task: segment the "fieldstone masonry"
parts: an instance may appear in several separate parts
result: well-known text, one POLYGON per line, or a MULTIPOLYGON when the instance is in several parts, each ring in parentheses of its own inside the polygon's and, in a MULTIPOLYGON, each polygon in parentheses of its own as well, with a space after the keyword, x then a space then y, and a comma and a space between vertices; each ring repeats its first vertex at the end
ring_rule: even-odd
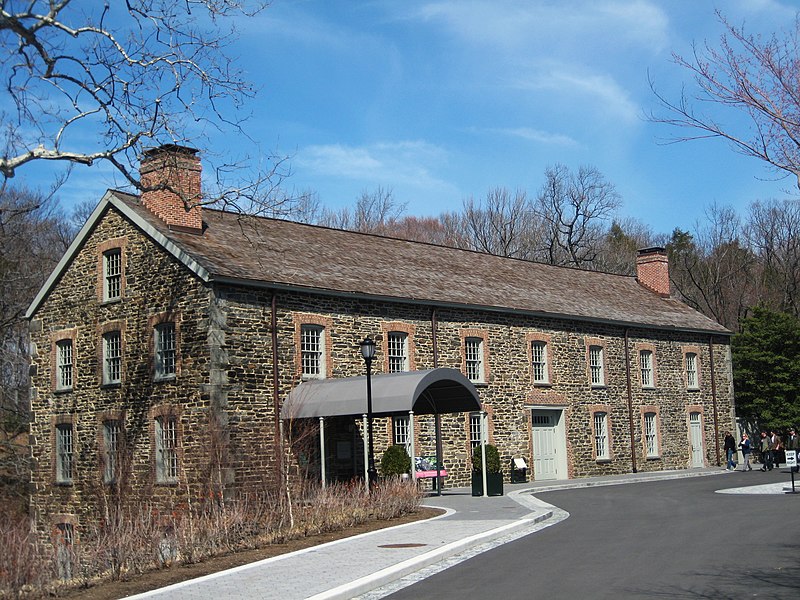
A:
MULTIPOLYGON (((337 378, 362 375, 365 367, 356 344, 368 334, 377 341, 376 373, 387 368, 385 337, 393 330, 409 335, 410 364, 420 370, 437 366, 465 370, 464 344, 467 337, 483 338, 486 381, 477 385, 483 406, 490 413, 490 442, 498 446, 506 472, 514 456, 526 459, 530 477, 537 478, 532 438, 532 410, 552 407, 562 410, 568 478, 692 467, 689 413, 701 414, 704 464, 718 464, 718 435, 734 426, 729 337, 719 333, 616 324, 573 318, 539 317, 510 310, 480 310, 397 300, 361 299, 313 291, 291 291, 263 282, 253 286, 203 280, 142 229, 142 224, 110 204, 31 315, 32 385, 31 405, 32 507, 44 538, 56 522, 87 523, 113 494, 134 494, 170 512, 213 494, 228 496, 274 485, 283 457, 278 416, 282 400, 300 383, 299 323, 314 323, 324 327, 327 376, 337 378), (158 482, 155 418, 177 416, 178 476, 175 481, 158 482), (169 318, 176 323, 176 375, 162 380, 154 377, 154 325, 169 318), (111 415, 124 424, 120 445, 125 451, 113 486, 103 481, 104 446, 99 430, 111 415), (124 287, 121 299, 104 302, 97 286, 102 286, 102 253, 110 248, 122 249, 124 287), (102 333, 110 329, 123 332, 121 383, 103 385, 102 333), (72 482, 56 482, 55 429, 60 422, 74 426, 72 482), (74 384, 67 390, 56 390, 56 341, 70 338, 74 345, 74 384), (533 383, 530 343, 546 340, 549 382, 533 383), (609 460, 597 460, 593 435, 594 412, 607 412, 609 460), (602 346, 605 381, 600 387, 590 385, 589 346, 602 346), (653 352, 654 387, 641 386, 639 352, 645 349, 653 352), (656 414, 658 455, 648 456, 644 432, 646 414, 656 414), (687 386, 686 353, 697 355, 698 388, 687 386)), ((442 415, 443 453, 448 486, 469 485, 470 471, 469 414, 442 415)), ((434 418, 416 416, 414 434, 419 454, 434 454, 434 418)), ((375 423, 377 460, 393 439, 390 419, 375 423)), ((340 431, 340 436, 361 436, 360 414, 340 431)), ((303 473, 296 456, 288 455, 292 473, 303 473)), ((658 295, 664 293, 663 282, 651 285, 658 295)))

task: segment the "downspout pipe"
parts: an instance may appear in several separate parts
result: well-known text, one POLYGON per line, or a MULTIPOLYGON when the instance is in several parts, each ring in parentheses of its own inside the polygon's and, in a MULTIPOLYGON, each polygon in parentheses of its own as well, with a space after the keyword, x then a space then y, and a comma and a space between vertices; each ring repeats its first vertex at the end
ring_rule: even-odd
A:
POLYGON ((627 402, 628 406, 629 430, 631 449, 632 472, 637 473, 637 463, 634 420, 633 413, 633 404, 629 345, 629 330, 627 327, 624 331, 625 365, 626 369, 627 402))
POLYGON ((713 411, 714 431, 716 458, 716 462, 717 466, 721 466, 721 458, 720 443, 717 400, 715 369, 713 341, 713 336, 710 334, 708 343, 709 351, 709 361, 711 385, 712 403, 713 411))

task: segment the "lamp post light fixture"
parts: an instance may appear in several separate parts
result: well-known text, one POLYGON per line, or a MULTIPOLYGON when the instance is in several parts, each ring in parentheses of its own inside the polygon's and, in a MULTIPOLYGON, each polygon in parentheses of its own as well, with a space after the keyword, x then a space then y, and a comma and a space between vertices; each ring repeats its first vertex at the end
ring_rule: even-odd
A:
POLYGON ((368 471, 367 471, 369 488, 372 489, 377 481, 377 472, 374 459, 373 431, 372 400, 371 371, 371 365, 376 353, 376 342, 368 336, 360 343, 361 353, 366 365, 367 406, 368 466, 368 471))

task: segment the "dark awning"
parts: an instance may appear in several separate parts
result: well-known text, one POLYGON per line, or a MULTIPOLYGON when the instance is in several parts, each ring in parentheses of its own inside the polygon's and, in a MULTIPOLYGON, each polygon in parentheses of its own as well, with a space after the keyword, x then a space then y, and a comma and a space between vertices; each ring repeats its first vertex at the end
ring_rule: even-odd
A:
MULTIPOLYGON (((436 414, 481 411, 480 403, 476 387, 459 370, 444 368, 426 370, 372 375, 373 416, 386 416, 407 413, 413 410, 415 414, 436 414)), ((303 382, 291 391, 281 410, 281 419, 288 419, 366 414, 366 376, 334 379, 312 380, 303 382)))

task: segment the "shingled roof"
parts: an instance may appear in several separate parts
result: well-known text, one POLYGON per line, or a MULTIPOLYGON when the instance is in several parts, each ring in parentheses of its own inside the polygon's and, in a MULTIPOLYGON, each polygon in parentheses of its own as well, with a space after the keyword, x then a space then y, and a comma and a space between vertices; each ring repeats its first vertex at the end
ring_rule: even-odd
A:
POLYGON ((206 271, 209 279, 253 285, 314 291, 328 294, 416 302, 434 305, 457 306, 648 327, 726 334, 731 333, 719 324, 675 299, 661 297, 640 285, 634 277, 561 267, 423 243, 322 227, 275 219, 250 217, 204 208, 205 229, 201 235, 172 230, 139 203, 135 196, 112 192, 121 204, 177 246, 206 271))

